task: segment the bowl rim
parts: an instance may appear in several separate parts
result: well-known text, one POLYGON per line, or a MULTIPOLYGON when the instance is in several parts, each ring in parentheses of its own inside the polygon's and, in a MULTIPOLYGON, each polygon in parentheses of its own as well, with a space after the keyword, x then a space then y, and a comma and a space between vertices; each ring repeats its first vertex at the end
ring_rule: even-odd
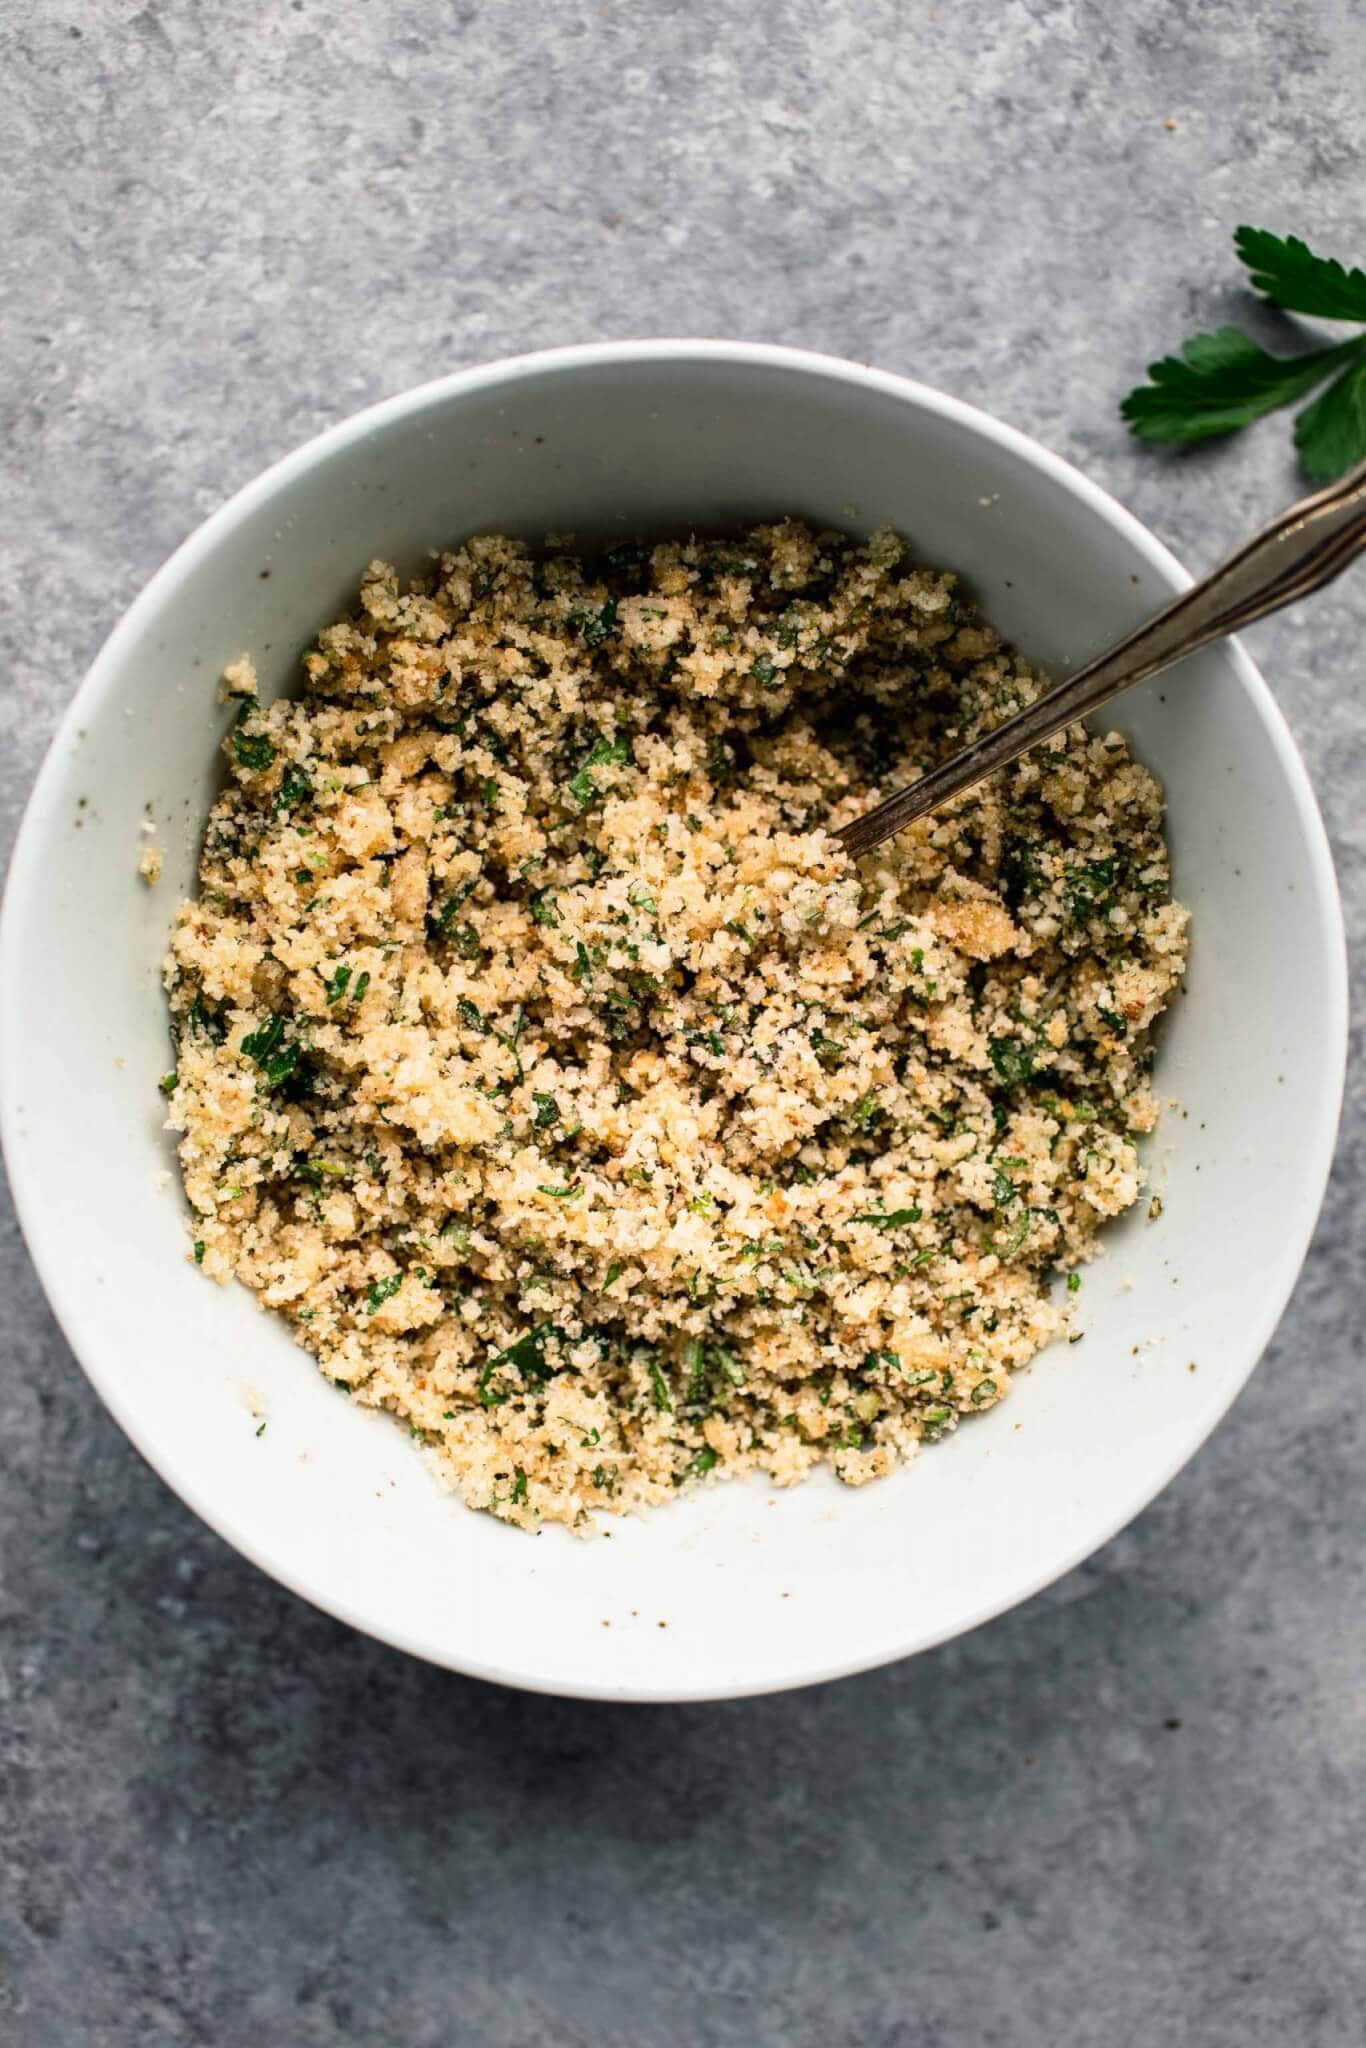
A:
POLYGON ((647 1703, 735 1698, 789 1690, 881 1667, 965 1634, 1036 1595, 1114 1539, 1188 1463, 1242 1390, 1270 1343, 1299 1276, 1321 1208, 1336 1145, 1348 1043, 1348 983, 1345 927, 1329 843, 1310 780, 1283 713, 1262 675, 1236 639, 1227 641, 1229 659, 1269 738, 1305 837, 1327 996, 1326 1032, 1333 1054, 1323 1074, 1314 1126, 1306 1135, 1304 1193, 1287 1238, 1281 1273, 1223 1400, 1200 1414, 1177 1454, 1147 1475, 1085 1539, 1048 1567, 929 1634, 892 1630, 861 1654, 824 1661, 818 1652, 783 1674, 750 1682, 658 1687, 566 1682, 549 1674, 457 1654, 324 1593, 255 1538, 243 1517, 210 1505, 148 1441, 101 1352, 30 1173, 11 1063, 2 1053, 16 1035, 19 1004, 19 902, 40 884, 42 841, 56 795, 63 753, 131 643, 171 590, 263 502, 314 465, 427 408, 483 390, 567 371, 646 362, 711 363, 792 372, 880 393, 940 417, 999 447, 1064 489, 1131 545, 1166 591, 1176 595, 1194 580, 1169 549, 1110 494, 1026 433, 917 380, 824 353, 773 344, 683 337, 576 344, 502 358, 434 378, 355 412, 287 453, 241 487, 194 529, 151 577, 114 625, 60 718, 28 797, 13 848, 0 916, 0 1137, 21 1230, 54 1318, 84 1373, 123 1432, 169 1488, 221 1538, 263 1572, 318 1609, 391 1647, 468 1676, 555 1696, 647 1703))

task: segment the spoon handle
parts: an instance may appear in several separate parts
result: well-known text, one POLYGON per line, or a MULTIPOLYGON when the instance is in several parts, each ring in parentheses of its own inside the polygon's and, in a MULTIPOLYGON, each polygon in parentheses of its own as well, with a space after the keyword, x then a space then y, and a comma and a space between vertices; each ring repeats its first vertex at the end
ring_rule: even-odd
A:
POLYGON ((1299 501, 1203 579, 1136 630, 945 763, 839 830, 836 835, 852 857, 858 858, 914 820, 934 810, 1102 704, 1184 656, 1325 585, 1366 547, 1366 463, 1361 463, 1330 487, 1299 501))

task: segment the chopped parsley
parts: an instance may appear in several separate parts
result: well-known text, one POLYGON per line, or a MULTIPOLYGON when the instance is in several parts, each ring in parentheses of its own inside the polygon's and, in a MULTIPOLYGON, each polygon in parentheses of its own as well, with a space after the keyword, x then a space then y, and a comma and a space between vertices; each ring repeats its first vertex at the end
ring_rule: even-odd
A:
POLYGON ((258 1065, 269 1088, 279 1087, 295 1073, 302 1055, 302 1048, 297 1039, 288 1038, 286 1018, 273 1013, 258 1030, 245 1036, 241 1042, 242 1052, 258 1065))
POLYGON ((879 1101, 876 1094, 870 1092, 862 1097, 850 1110, 850 1121, 865 1132, 872 1132, 886 1120, 887 1113, 879 1101))
POLYGON ((275 800, 274 809, 277 815, 290 810, 308 801, 312 795, 312 786, 308 777, 297 763, 290 762, 285 768, 275 800))
POLYGON ((449 933, 461 908, 476 887, 479 879, 477 875, 467 879, 457 887, 450 897, 445 900, 435 917, 436 929, 444 935, 449 933))
POLYGON ((1032 1213, 1025 1207, 1011 1223, 1005 1237, 991 1241, 990 1249, 999 1257, 1006 1259, 1021 1249, 1032 1229, 1032 1213))
POLYGON ((548 1338, 559 1334, 552 1323, 543 1322, 486 1361, 479 1383, 479 1400, 487 1408, 505 1405, 516 1389, 504 1383, 507 1373, 513 1369, 528 1384, 544 1384, 552 1377, 543 1355, 548 1338))
POLYGON ((205 1003, 202 992, 197 991, 187 1014, 187 1023, 192 1033, 208 1038, 212 1043, 221 1044, 226 1036, 226 1024, 220 1015, 205 1003))
POLYGON ((990 1040, 988 1049, 992 1064, 1001 1078, 1010 1086, 1019 1085, 1031 1078, 1035 1070, 1034 1054, 1031 1048, 1018 1039, 999 1038, 990 1040))
POLYGON ((248 732, 241 722, 252 713, 253 706, 244 704, 232 734, 233 749, 237 762, 244 768, 253 773, 264 772, 274 763, 277 750, 267 733, 248 732))
POLYGON ((618 606, 615 598, 609 598, 597 612, 577 615, 577 621, 583 642, 589 646, 600 646, 618 629, 618 606))
POLYGON ((1105 912, 1111 903, 1120 865, 1118 856, 1110 856, 1073 865, 1066 870, 1065 887, 1069 917, 1078 922, 1105 912))
POLYGON ((600 791, 591 771, 599 767, 627 764, 631 758, 629 748, 624 740, 599 737, 577 772, 565 786, 582 811, 599 800, 600 791))
POLYGON ((367 1315, 373 1316, 385 1302, 391 1299, 401 1288, 404 1276, 400 1271, 372 1282, 366 1298, 365 1308, 367 1315))
POLYGON ((844 1053, 844 1047, 842 1043, 831 1038, 820 1028, 813 1030, 809 1035, 809 1042, 820 1066, 827 1072, 832 1072, 842 1064, 844 1053))

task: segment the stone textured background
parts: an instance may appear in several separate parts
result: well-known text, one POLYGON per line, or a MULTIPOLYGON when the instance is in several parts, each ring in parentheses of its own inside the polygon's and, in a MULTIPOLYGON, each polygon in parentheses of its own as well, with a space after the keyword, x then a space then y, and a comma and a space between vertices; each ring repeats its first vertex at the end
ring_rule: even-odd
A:
MULTIPOLYGON (((751 2048, 1359 2044, 1366 1984, 1366 1489, 1362 1483, 1363 1084, 1355 1071, 1334 1183, 1308 1268, 1269 1357, 1218 1436, 1135 1527, 1052 1591, 967 1640, 882 1673, 770 1701, 674 1710, 617 1709, 510 1695, 408 1662, 311 1611, 230 1554, 150 1475, 97 1404, 51 1321, 7 1209, 0 1280, 0 2039, 13 2048, 333 2048, 548 2048, 751 2048)), ((1130 445, 1114 405, 1151 353, 1225 317, 1277 336, 1239 289, 1228 236, 1250 218, 1362 262, 1364 19, 1352 0, 938 0, 647 0, 620 6, 569 0, 2 1, 6 115, 0 126, 0 388, 10 483, 0 503, 0 826, 6 850, 55 718, 120 610, 189 527, 272 458, 360 405, 457 365, 571 339, 687 333, 788 340, 917 374, 1035 433, 1109 487, 1198 568, 1297 490, 1285 423, 1179 463, 1130 445)), ((1332 834, 1354 938, 1366 923, 1364 569, 1325 598, 1250 635, 1307 754, 1332 834)))

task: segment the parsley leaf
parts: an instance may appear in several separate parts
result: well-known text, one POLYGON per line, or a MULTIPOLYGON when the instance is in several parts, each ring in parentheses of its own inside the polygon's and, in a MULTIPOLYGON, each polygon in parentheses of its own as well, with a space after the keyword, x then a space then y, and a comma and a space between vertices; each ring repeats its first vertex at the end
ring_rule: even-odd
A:
POLYGON ((1234 242, 1238 255, 1250 272, 1250 284, 1283 310, 1326 319, 1366 323, 1366 272, 1356 267, 1349 272, 1336 260, 1317 256, 1296 236, 1281 238, 1268 231, 1242 225, 1235 231, 1234 242))
MULTIPOLYGON (((1186 445, 1239 430, 1273 410, 1298 401, 1327 380, 1336 379, 1298 418, 1294 436, 1302 467, 1314 482, 1327 484, 1366 455, 1366 331, 1334 345, 1286 357, 1275 356, 1235 326, 1191 336, 1180 350, 1149 365, 1149 382, 1126 394, 1119 409, 1136 437, 1149 442, 1186 445)), ((1324 319, 1366 323, 1366 272, 1314 254, 1303 241, 1244 225, 1235 232, 1235 246, 1255 288, 1280 309, 1324 319)))
POLYGON ((1302 468, 1313 481, 1326 485, 1366 454, 1366 351, 1297 417, 1294 436, 1302 468))
POLYGON ((1366 337, 1292 358, 1276 358, 1233 326, 1187 339, 1179 356, 1170 356, 1148 365, 1149 384, 1131 391, 1121 403, 1121 413, 1138 439, 1186 445, 1240 429, 1273 410, 1296 401, 1334 371, 1366 354, 1366 337))

